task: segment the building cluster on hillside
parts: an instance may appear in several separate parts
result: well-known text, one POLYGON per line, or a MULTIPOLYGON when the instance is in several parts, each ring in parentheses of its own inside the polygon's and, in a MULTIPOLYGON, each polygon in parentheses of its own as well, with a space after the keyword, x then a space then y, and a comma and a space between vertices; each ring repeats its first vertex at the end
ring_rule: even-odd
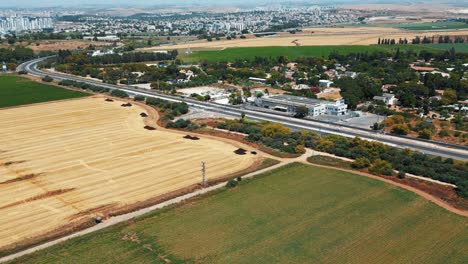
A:
POLYGON ((23 31, 31 31, 47 29, 52 29, 54 26, 54 20, 50 17, 42 17, 20 16, 13 16, 9 17, 0 17, 0 33, 23 31))
POLYGON ((93 34, 97 32, 103 32, 107 34, 126 34, 153 33, 157 35, 172 36, 177 35, 184 36, 205 34, 256 33, 271 31, 285 30, 317 25, 330 25, 346 23, 352 23, 357 21, 357 17, 351 10, 343 10, 328 6, 313 6, 308 8, 297 8, 268 10, 264 9, 261 10, 257 9, 247 11, 224 13, 210 13, 194 12, 167 14, 142 14, 129 17, 115 17, 90 15, 88 16, 81 16, 71 22, 68 18, 58 19, 56 30, 71 31, 93 34))

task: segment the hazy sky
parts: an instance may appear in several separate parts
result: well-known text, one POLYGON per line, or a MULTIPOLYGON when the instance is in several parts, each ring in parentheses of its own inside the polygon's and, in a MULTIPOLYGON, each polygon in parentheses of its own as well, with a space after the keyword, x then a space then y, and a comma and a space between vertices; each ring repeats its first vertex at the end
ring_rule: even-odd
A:
MULTIPOLYGON (((73 6, 96 5, 104 5, 117 6, 121 5, 130 6, 156 5, 173 3, 174 4, 245 4, 257 2, 267 3, 272 2, 278 3, 279 2, 306 2, 312 4, 318 3, 327 4, 349 2, 385 2, 381 0, 372 1, 372 0, 365 1, 351 0, 311 0, 233 0, 161 0, 75 0, 19 0, 15 1, 7 0, 0 0, 0 6, 5 7, 20 7, 24 8, 31 7, 60 6, 73 6)), ((392 2, 397 2, 401 0, 389 1, 392 2)))
POLYGON ((228 4, 232 5, 247 4, 254 4, 255 2, 268 3, 272 2, 276 3, 281 2, 285 3, 292 2, 299 2, 311 4, 332 4, 355 3, 410 3, 414 4, 423 2, 428 3, 445 3, 450 2, 456 4, 464 3, 468 2, 467 0, 440 0, 436 1, 422 0, 18 0, 14 1, 10 0, 0 0, 0 7, 19 7, 23 8, 34 7, 62 6, 66 7, 71 6, 82 6, 80 7, 95 5, 120 6, 143 6, 176 4, 181 5, 198 5, 215 4, 219 5, 228 4))

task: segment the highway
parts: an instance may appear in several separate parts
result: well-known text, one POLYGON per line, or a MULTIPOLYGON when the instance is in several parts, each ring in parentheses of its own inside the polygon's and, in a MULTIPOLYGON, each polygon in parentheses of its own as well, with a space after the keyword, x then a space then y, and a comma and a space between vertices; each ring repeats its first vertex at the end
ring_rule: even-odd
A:
POLYGON ((428 141, 423 140, 378 133, 373 131, 308 119, 299 119, 291 117, 282 113, 272 113, 267 111, 248 109, 236 106, 225 105, 209 102, 202 102, 187 98, 163 94, 152 91, 136 89, 136 88, 124 85, 112 85, 72 75, 48 72, 43 72, 37 68, 37 64, 47 58, 40 58, 23 63, 18 67, 18 71, 27 71, 29 74, 41 77, 48 75, 57 80, 72 80, 86 83, 111 89, 119 89, 133 95, 142 95, 148 97, 158 98, 170 101, 181 102, 186 102, 189 106, 199 108, 204 110, 236 117, 240 117, 241 113, 244 112, 248 118, 253 120, 279 122, 295 130, 304 129, 317 132, 320 134, 331 134, 340 135, 348 137, 358 137, 369 140, 381 142, 388 145, 399 148, 407 148, 431 155, 436 155, 459 160, 468 161, 468 147, 453 145, 440 142, 428 141))

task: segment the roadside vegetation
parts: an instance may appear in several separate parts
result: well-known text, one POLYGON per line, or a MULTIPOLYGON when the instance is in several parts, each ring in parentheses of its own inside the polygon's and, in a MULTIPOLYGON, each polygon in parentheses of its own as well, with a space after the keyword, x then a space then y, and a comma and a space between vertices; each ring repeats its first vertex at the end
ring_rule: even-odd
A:
POLYGON ((157 211, 128 222, 77 238, 18 259, 8 263, 61 263, 65 262, 110 263, 122 262, 155 263, 266 263, 279 263, 287 259, 289 263, 320 262, 341 262, 356 263, 382 261, 404 262, 416 259, 424 263, 461 263, 468 257, 465 249, 467 233, 465 218, 452 214, 412 193, 376 180, 340 171, 319 168, 302 164, 292 164, 248 180, 237 182, 233 188, 208 194, 181 205, 157 211))
MULTIPOLYGON (((311 148, 320 151, 355 160, 352 166, 358 169, 367 169, 372 174, 389 176, 393 175, 393 170, 402 171, 416 175, 454 184, 457 186, 457 192, 460 197, 468 198, 468 179, 465 177, 468 172, 468 163, 451 159, 445 159, 424 154, 406 149, 403 150, 377 142, 373 142, 357 138, 349 139, 345 137, 333 135, 328 135, 321 137, 314 133, 305 131, 293 132, 283 125, 278 123, 262 122, 251 121, 243 118, 239 120, 222 120, 216 123, 216 127, 222 129, 243 133, 248 135, 244 140, 282 152, 293 154, 300 154, 305 152, 305 148, 311 148)), ((329 158, 322 158, 321 162, 330 162, 329 158)))
POLYGON ((89 94, 81 92, 64 89, 56 86, 44 84, 29 80, 29 79, 13 75, 0 75, 0 107, 9 107, 43 102, 84 97, 89 95, 89 94))

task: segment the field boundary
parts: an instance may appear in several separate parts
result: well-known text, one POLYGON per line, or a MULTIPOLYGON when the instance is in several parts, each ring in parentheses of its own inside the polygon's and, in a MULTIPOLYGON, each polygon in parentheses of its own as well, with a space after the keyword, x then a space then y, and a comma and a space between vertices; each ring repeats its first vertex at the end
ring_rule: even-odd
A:
POLYGON ((411 186, 380 177, 372 174, 360 171, 355 170, 329 166, 325 165, 321 165, 309 162, 308 163, 309 165, 318 167, 331 169, 338 170, 355 174, 382 181, 391 185, 402 188, 408 191, 410 191, 435 204, 451 212, 461 216, 468 217, 468 211, 462 210, 454 207, 441 199, 426 192, 411 186))

